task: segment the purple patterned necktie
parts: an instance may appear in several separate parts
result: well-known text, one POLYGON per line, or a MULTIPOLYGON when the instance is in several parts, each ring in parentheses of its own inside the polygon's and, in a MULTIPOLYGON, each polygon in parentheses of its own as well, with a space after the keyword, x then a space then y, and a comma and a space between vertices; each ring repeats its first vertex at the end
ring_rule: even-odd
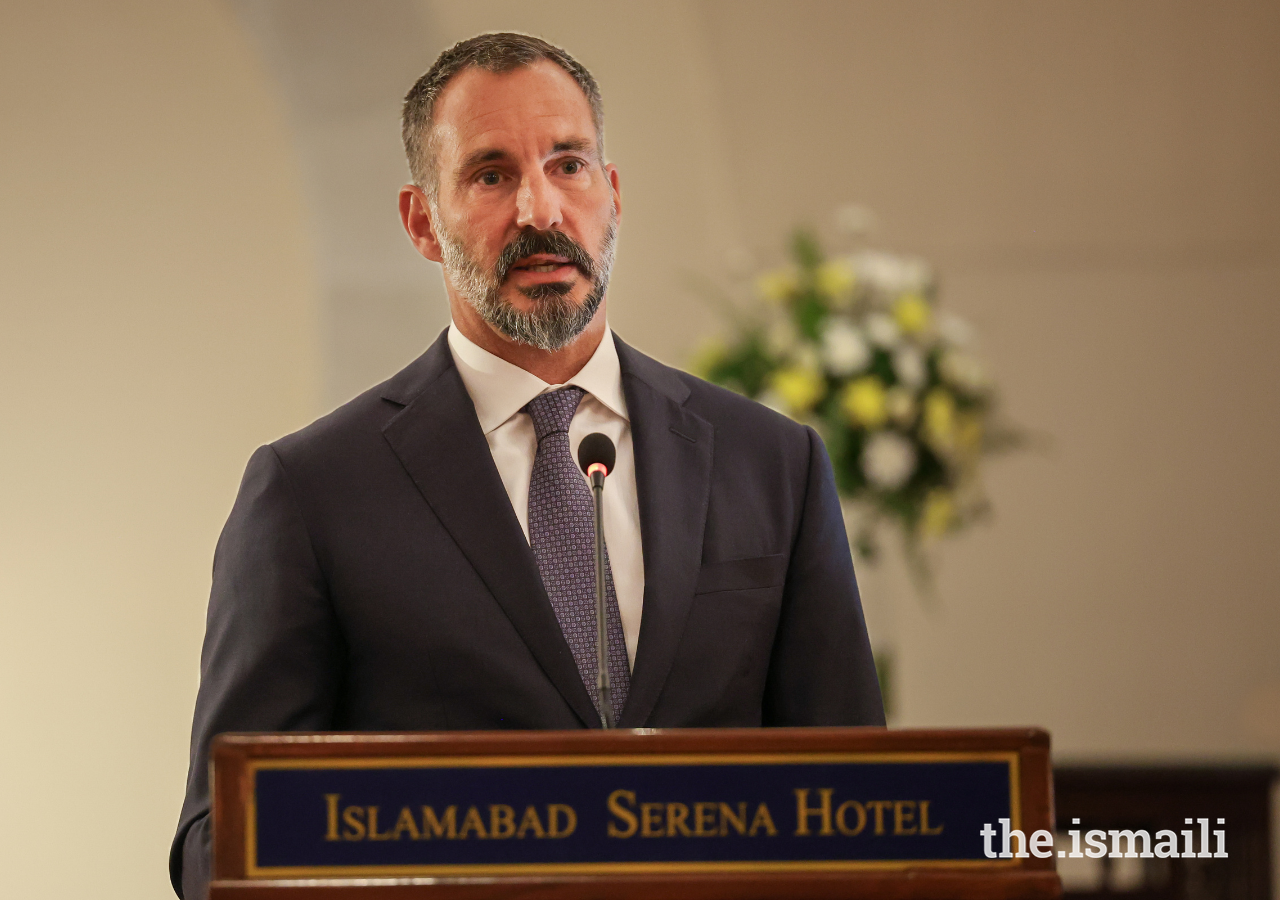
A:
MULTIPOLYGON (((529 540, 548 596, 593 704, 599 709, 597 686, 597 634, 594 550, 594 510, 591 491, 572 456, 568 434, 569 424, 585 392, 580 388, 570 387, 537 396, 523 408, 533 422, 538 443, 529 488, 528 513, 529 540)), ((629 689, 630 673, 617 600, 606 550, 605 567, 608 661, 612 704, 615 722, 619 717, 629 689)))

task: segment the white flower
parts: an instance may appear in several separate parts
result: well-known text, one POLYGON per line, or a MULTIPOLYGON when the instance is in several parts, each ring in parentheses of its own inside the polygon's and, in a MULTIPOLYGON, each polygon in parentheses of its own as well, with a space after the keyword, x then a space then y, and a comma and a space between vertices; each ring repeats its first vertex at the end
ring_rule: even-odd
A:
POLYGON ((892 359, 894 371, 900 383, 914 391, 919 390, 924 384, 927 378, 927 371, 925 357, 919 349, 911 345, 902 345, 894 353, 892 359))
POLYGON ((907 438, 895 431, 880 431, 873 435, 864 446, 862 454, 862 468, 870 484, 882 490, 891 491, 901 487, 909 480, 916 468, 917 456, 913 443, 907 438))
POLYGON ((768 326, 765 336, 766 349, 773 355, 781 357, 786 356, 793 351, 799 341, 799 336, 792 321, 785 317, 777 317, 768 326))
POLYGON ((987 376, 981 363, 970 354, 957 350, 948 350, 941 355, 938 362, 938 371, 943 380, 959 391, 972 394, 983 392, 988 386, 987 376))
POLYGON ((878 346, 887 349, 894 347, 899 342, 900 334, 897 324, 890 315, 880 312, 873 312, 866 317, 865 326, 868 335, 873 343, 878 346))
POLYGON ((973 339, 973 332, 971 326, 964 320, 949 312, 939 312, 935 318, 938 334, 945 343, 959 347, 969 346, 973 339))
POLYGON ((894 297, 904 293, 924 291, 930 279, 930 270, 928 264, 920 259, 867 250, 853 257, 854 267, 860 277, 884 295, 894 297))
POLYGON ((871 351, 860 329, 848 318, 841 316, 833 316, 828 319, 822 334, 822 358, 828 370, 837 377, 847 377, 862 371, 871 363, 871 351))

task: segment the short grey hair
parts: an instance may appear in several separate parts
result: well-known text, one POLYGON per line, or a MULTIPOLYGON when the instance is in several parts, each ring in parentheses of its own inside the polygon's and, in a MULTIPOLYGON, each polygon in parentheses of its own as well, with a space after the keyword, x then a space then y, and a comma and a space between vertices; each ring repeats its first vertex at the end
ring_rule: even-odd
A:
POLYGON ((536 37, 515 33, 486 33, 462 41, 442 52, 428 71, 418 79, 405 97, 402 116, 402 138, 413 182, 426 190, 432 201, 436 200, 439 184, 432 133, 434 106, 440 94, 454 76, 469 68, 478 68, 497 74, 503 74, 545 59, 557 64, 572 77, 582 90, 590 106, 596 135, 597 151, 603 162, 603 105, 598 85, 590 72, 564 50, 536 37))

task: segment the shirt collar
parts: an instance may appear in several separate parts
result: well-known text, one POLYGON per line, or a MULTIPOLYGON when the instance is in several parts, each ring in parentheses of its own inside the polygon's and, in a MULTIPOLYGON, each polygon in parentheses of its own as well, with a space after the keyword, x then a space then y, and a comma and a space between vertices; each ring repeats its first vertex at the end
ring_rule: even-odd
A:
MULTIPOLYGON (((566 385, 551 385, 529 372, 483 349, 470 340, 451 321, 447 339, 456 367, 473 402, 482 431, 487 435, 522 410, 527 403, 540 394, 566 385)), ((592 356, 579 372, 565 383, 581 388, 594 397, 608 409, 625 420, 629 420, 622 388, 620 365, 611 329, 606 326, 606 332, 592 356)))

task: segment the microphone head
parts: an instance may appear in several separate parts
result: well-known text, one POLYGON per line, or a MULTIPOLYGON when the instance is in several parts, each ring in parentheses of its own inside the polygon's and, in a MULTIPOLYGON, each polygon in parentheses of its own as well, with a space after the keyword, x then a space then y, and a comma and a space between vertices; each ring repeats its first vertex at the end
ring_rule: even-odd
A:
POLYGON ((589 473, 589 469, 594 465, 603 465, 606 475, 612 471, 616 458, 616 449, 610 438, 601 433, 597 432, 588 435, 580 442, 577 455, 579 464, 584 473, 589 473))

